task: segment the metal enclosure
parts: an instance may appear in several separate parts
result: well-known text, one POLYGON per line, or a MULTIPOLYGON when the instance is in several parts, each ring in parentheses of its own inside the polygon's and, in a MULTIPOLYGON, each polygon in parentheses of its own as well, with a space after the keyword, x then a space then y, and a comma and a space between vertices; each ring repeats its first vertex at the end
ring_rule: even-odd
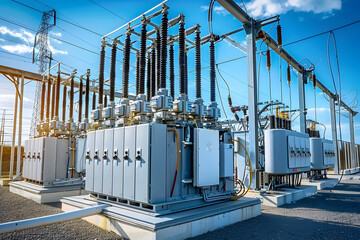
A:
POLYGON ((311 156, 310 160, 311 164, 311 169, 314 170, 323 170, 336 167, 335 166, 335 153, 333 141, 321 138, 310 138, 310 148, 311 156))
POLYGON ((310 171, 310 143, 309 136, 306 134, 284 129, 271 129, 269 130, 265 130, 265 172, 271 174, 290 174, 302 172, 310 171))
POLYGON ((124 145, 124 128, 120 127, 122 128, 118 128, 114 129, 114 134, 113 155, 113 159, 112 163, 113 165, 112 186, 112 193, 114 197, 123 198, 123 177, 124 161, 123 157, 124 149, 123 143, 124 145))
POLYGON ((102 158, 103 166, 103 177, 102 184, 103 194, 110 195, 112 195, 112 189, 113 181, 112 183, 113 173, 113 162, 112 164, 113 154, 114 134, 114 129, 106 129, 104 133, 104 141, 103 160, 102 158))
POLYGON ((90 191, 94 191, 94 162, 96 161, 95 156, 95 146, 96 132, 92 131, 87 133, 86 151, 85 162, 86 160, 85 166, 86 164, 86 173, 85 190, 90 191))
POLYGON ((75 168, 76 172, 85 172, 86 165, 85 161, 86 163, 85 157, 86 159, 86 144, 87 138, 76 138, 76 147, 75 164, 75 168))
POLYGON ((124 140, 124 150, 123 154, 124 164, 124 180, 123 197, 126 199, 131 200, 135 200, 135 154, 136 132, 136 127, 138 126, 128 126, 130 127, 125 127, 124 140))
POLYGON ((102 193, 103 189, 103 183, 102 185, 103 177, 103 172, 104 146, 104 130, 100 130, 95 132, 96 134, 95 142, 94 161, 94 192, 101 193, 102 193))

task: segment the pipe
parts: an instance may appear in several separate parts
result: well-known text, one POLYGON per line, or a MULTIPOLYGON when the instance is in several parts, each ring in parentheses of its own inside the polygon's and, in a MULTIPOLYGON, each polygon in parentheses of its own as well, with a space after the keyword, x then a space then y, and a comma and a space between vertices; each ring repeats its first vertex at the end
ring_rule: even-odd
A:
POLYGON ((55 95, 56 93, 55 84, 56 83, 52 84, 51 97, 51 119, 54 119, 55 113, 55 101, 56 97, 55 95))
POLYGON ((88 69, 87 72, 86 80, 85 91, 85 119, 88 120, 89 108, 90 89, 90 69, 88 69))
POLYGON ((96 94, 97 93, 93 92, 92 103, 92 110, 95 110, 96 106, 96 94))
POLYGON ((71 76, 70 87, 70 100, 69 105, 70 103, 69 110, 69 119, 72 123, 73 119, 73 111, 74 89, 74 76, 71 76))
POLYGON ((50 117, 50 112, 51 96, 51 81, 52 80, 48 79, 48 83, 46 84, 48 84, 47 93, 46 110, 46 121, 48 121, 49 123, 50 117))
POLYGON ((169 50, 169 73, 170 91, 170 95, 174 100, 175 88, 174 90, 175 85, 174 80, 175 82, 175 75, 174 70, 175 72, 174 65, 174 46, 175 45, 171 44, 169 50))
POLYGON ((62 101, 63 99, 62 108, 62 120, 65 124, 66 118, 65 120, 66 116, 66 102, 67 94, 66 96, 67 92, 67 85, 64 85, 63 90, 63 97, 62 101))
POLYGON ((195 72, 196 90, 196 98, 201 98, 201 46, 200 29, 199 26, 195 32, 195 72))
POLYGON ((83 82, 81 78, 80 77, 79 93, 79 103, 78 101, 79 107, 78 116, 78 120, 79 124, 81 122, 82 114, 82 106, 83 102, 82 104, 83 87, 83 82))
POLYGON ((163 9, 163 16, 161 22, 161 59, 160 78, 160 88, 166 88, 166 74, 167 68, 166 70, 167 60, 167 46, 168 26, 168 17, 167 19, 168 12, 166 7, 164 4, 163 9))
POLYGON ((40 116, 40 120, 42 123, 44 119, 44 115, 45 101, 45 96, 46 88, 46 84, 44 81, 42 85, 41 96, 41 107, 40 111, 41 109, 40 116))
POLYGON ((154 47, 151 51, 151 97, 155 96, 156 90, 156 51, 154 47))
POLYGON ((56 86, 56 94, 55 111, 55 117, 58 121, 59 113, 59 109, 60 93, 60 85, 61 83, 60 72, 61 74, 60 70, 60 66, 59 64, 59 69, 57 77, 56 86))
POLYGON ((139 73, 139 94, 144 94, 145 92, 145 78, 146 60, 146 32, 147 34, 146 25, 146 21, 143 20, 142 22, 142 26, 140 39, 140 54, 139 73))
POLYGON ((215 102, 216 101, 215 88, 215 77, 216 79, 215 70, 215 50, 214 41, 213 38, 210 42, 210 48, 209 46, 210 52, 210 100, 211 102, 215 102))
POLYGON ((74 219, 78 219, 97 214, 101 213, 103 209, 107 207, 107 205, 97 205, 95 206, 86 208, 79 210, 63 213, 47 216, 37 218, 33 218, 25 220, 16 221, 5 223, 0 224, 0 234, 14 232, 34 228, 62 222, 69 221, 74 219))
POLYGON ((116 66, 116 59, 117 47, 116 40, 114 40, 112 44, 111 60, 110 75, 110 102, 114 102, 115 88, 115 84, 116 66))
POLYGON ((184 63, 185 57, 185 30, 184 25, 185 25, 184 21, 184 17, 185 16, 181 15, 182 16, 181 20, 179 24, 179 88, 180 94, 185 94, 185 61, 184 63))
POLYGON ((124 49, 123 54, 123 73, 122 86, 122 90, 123 98, 128 98, 129 86, 129 80, 130 62, 130 56, 131 38, 131 32, 129 31, 127 31, 126 36, 124 49))
POLYGON ((151 54, 149 51, 147 58, 147 76, 146 87, 146 91, 147 101, 150 102, 151 98, 151 60, 150 58, 151 54))
POLYGON ((100 57, 99 78, 99 93, 98 104, 101 105, 103 104, 103 92, 104 80, 104 76, 105 58, 105 49, 106 45, 105 41, 103 41, 101 46, 100 57))
POLYGON ((156 34, 156 90, 157 92, 160 88, 160 79, 161 59, 161 40, 160 33, 157 29, 156 34))

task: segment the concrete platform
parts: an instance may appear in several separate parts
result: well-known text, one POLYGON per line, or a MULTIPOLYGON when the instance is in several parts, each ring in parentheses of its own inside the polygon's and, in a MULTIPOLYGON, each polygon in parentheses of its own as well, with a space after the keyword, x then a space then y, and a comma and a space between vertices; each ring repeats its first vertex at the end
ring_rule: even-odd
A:
MULTIPOLYGON (((159 240, 166 239, 179 240, 197 236, 207 232, 211 231, 242 221, 261 215, 261 204, 260 199, 243 198, 236 201, 229 201, 185 211, 155 217, 144 212, 135 211, 129 207, 109 206, 100 214, 84 218, 87 221, 101 228, 115 233, 127 239, 153 239, 159 240)), ((83 196, 69 197, 61 198, 62 206, 62 210, 66 212, 80 209, 99 204, 94 200, 90 200, 88 195, 83 196)))
POLYGON ((59 202, 62 197, 75 196, 86 194, 86 192, 82 189, 84 185, 63 186, 51 187, 43 187, 43 186, 23 181, 13 182, 9 183, 10 188, 10 192, 17 194, 41 204, 44 203, 59 202))
POLYGON ((348 169, 344 170, 344 174, 347 175, 349 175, 359 173, 360 169, 358 168, 354 168, 352 169, 348 169))
POLYGON ((17 181, 9 178, 0 178, 0 185, 3 186, 9 186, 9 183, 15 181, 17 181))
POLYGON ((338 182, 338 179, 336 178, 327 178, 329 179, 314 180, 310 181, 305 179, 302 180, 302 185, 309 186, 316 186, 317 188, 317 190, 322 190, 326 188, 331 188, 335 186, 338 182))
POLYGON ((312 196, 317 194, 317 187, 315 186, 299 186, 301 187, 291 188, 284 188, 280 190, 260 193, 261 192, 252 192, 247 194, 248 197, 258 197, 262 200, 262 205, 266 206, 277 207, 281 206, 285 204, 289 204, 295 202, 304 198, 312 196))

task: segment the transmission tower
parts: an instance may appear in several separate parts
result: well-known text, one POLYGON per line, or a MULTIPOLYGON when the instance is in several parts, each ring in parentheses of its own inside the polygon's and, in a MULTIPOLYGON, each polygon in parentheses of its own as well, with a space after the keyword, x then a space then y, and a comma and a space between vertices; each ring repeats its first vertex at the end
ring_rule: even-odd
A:
MULTIPOLYGON (((37 63, 39 66, 39 73, 45 72, 51 64, 52 56, 51 50, 50 50, 48 42, 49 42, 48 35, 49 31, 56 25, 56 10, 50 10, 52 11, 43 12, 41 23, 35 37, 33 51, 33 63, 37 63), (53 20, 53 23, 49 23, 53 20)), ((39 122, 40 118, 41 96, 41 87, 42 83, 38 82, 36 86, 36 90, 34 100, 31 125, 30 130, 30 137, 35 135, 36 131, 36 127, 39 122)))

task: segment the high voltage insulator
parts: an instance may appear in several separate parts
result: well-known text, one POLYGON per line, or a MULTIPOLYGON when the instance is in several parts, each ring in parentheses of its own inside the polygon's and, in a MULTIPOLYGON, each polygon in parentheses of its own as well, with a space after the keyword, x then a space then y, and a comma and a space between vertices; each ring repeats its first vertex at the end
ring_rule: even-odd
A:
POLYGON ((105 95, 104 98, 104 106, 106 109, 107 105, 107 101, 108 103, 107 99, 107 95, 105 95))
POLYGON ((73 119, 73 112, 74 96, 74 76, 71 76, 70 87, 70 97, 69 106, 70 104, 69 109, 69 118, 71 122, 73 119))
POLYGON ((92 98, 92 110, 95 110, 96 106, 96 94, 94 91, 92 98))
POLYGON ((196 90, 196 98, 201 98, 201 44, 200 31, 199 27, 198 27, 195 33, 195 72, 196 90))
POLYGON ((154 47, 153 46, 151 53, 151 97, 153 97, 155 95, 156 91, 156 51, 154 47))
POLYGON ((66 118, 66 103, 67 99, 66 101, 67 95, 67 85, 65 84, 63 88, 63 92, 62 101, 63 99, 62 106, 62 120, 65 124, 66 118))
POLYGON ((290 67, 288 64, 287 71, 287 81, 290 86, 291 79, 291 76, 290 67))
POLYGON ((51 96, 51 81, 52 80, 48 79, 47 95, 46 108, 46 120, 49 121, 50 119, 50 112, 51 96))
POLYGON ((179 23, 179 34, 178 32, 179 38, 179 90, 180 94, 184 94, 186 93, 185 84, 185 30, 184 25, 185 25, 184 21, 184 17, 185 16, 181 15, 181 19, 179 23))
POLYGON ((112 44, 111 60, 110 71, 110 102, 114 102, 115 94, 115 85, 116 67, 116 61, 117 47, 117 43, 115 39, 112 44))
POLYGON ((139 55, 137 52, 136 59, 136 84, 135 82, 136 87, 135 85, 136 91, 136 95, 140 94, 139 93, 139 80, 140 64, 140 60, 139 55))
POLYGON ((188 71, 187 56, 187 51, 185 51, 184 60, 184 82, 185 94, 189 95, 188 94, 188 71))
POLYGON ((142 26, 140 40, 140 52, 139 79, 139 94, 144 94, 145 92, 145 78, 146 60, 146 36, 147 32, 146 28, 146 24, 145 17, 142 23, 142 26))
POLYGON ((277 30, 276 28, 277 32, 277 41, 278 45, 282 46, 281 45, 283 44, 282 37, 282 29, 280 25, 277 25, 277 30))
POLYGON ((314 89, 316 88, 317 81, 316 76, 315 72, 312 76, 312 80, 314 89))
POLYGON ((42 84, 41 93, 41 107, 40 117, 41 123, 44 119, 44 115, 45 101, 45 99, 46 85, 45 80, 42 84))
POLYGON ((267 61, 267 68, 270 69, 271 65, 271 63, 270 50, 268 49, 266 53, 267 61))
POLYGON ((161 68, 161 38, 159 30, 157 30, 156 33, 156 90, 157 92, 160 88, 160 84, 161 68))
POLYGON ((53 83, 52 86, 51 101, 51 119, 53 119, 55 115, 55 104, 56 98, 55 93, 56 95, 55 83, 53 83))
POLYGON ((147 101, 150 101, 151 99, 151 61, 150 56, 151 58, 151 54, 149 51, 147 58, 147 74, 146 87, 146 91, 147 101))
POLYGON ((167 68, 166 70, 167 60, 167 44, 168 24, 168 17, 167 19, 168 12, 166 8, 164 7, 162 11, 163 16, 161 22, 161 56, 160 83, 160 88, 166 88, 166 74, 167 68))
POLYGON ((80 79, 79 90, 79 97, 78 106, 79 104, 78 113, 78 120, 79 124, 81 122, 82 110, 82 103, 83 87, 83 83, 82 79, 80 79))
POLYGON ((130 36, 131 34, 129 30, 126 34, 125 45, 124 43, 123 60, 123 73, 122 86, 122 90, 123 98, 128 98, 129 84, 129 80, 130 62, 130 53, 131 41, 130 36))
POLYGON ((170 91, 170 95, 174 100, 175 88, 174 90, 175 86, 174 80, 175 82, 174 58, 174 46, 175 45, 171 44, 169 50, 169 75, 170 91))
POLYGON ((215 52, 214 39, 211 39, 210 42, 209 50, 210 54, 210 100, 211 102, 215 102, 216 101, 215 88, 215 77, 216 79, 215 70, 215 52))
POLYGON ((99 78, 99 96, 98 103, 102 105, 103 101, 103 92, 104 80, 104 76, 105 58, 105 49, 106 45, 105 41, 103 41, 101 46, 100 57, 99 78))
POLYGON ((88 119, 89 107, 90 90, 90 69, 88 69, 87 72, 86 80, 85 91, 85 119, 88 119))
POLYGON ((60 82, 61 80, 60 75, 60 71, 59 71, 57 76, 56 87, 56 95, 55 110, 55 117, 58 117, 59 115, 59 108, 60 92, 60 82))

